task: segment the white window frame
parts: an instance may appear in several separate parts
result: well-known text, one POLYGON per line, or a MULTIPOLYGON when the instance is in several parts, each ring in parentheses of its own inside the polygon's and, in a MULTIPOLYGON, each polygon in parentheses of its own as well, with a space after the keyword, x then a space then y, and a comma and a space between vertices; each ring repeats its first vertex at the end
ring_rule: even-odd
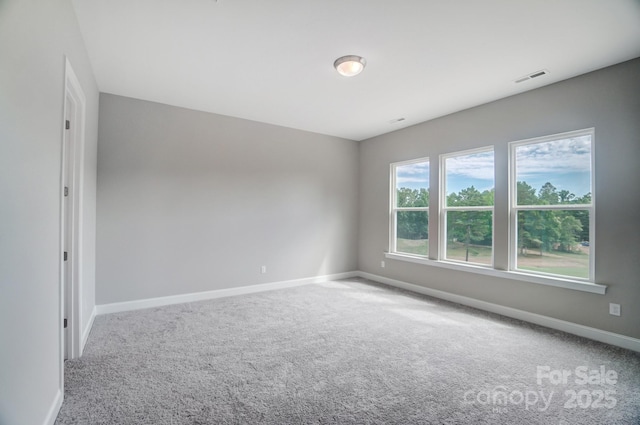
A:
POLYGON ((491 206, 447 206, 446 179, 446 159, 454 157, 486 152, 494 152, 494 191, 495 189, 495 150, 494 146, 489 146, 480 148, 444 154, 440 155, 439 171, 440 195, 439 203, 440 209, 439 232, 439 260, 467 266, 490 268, 494 268, 494 247, 495 243, 494 239, 495 227, 495 203, 491 206), (447 240, 447 211, 491 211, 492 215, 492 234, 491 257, 491 264, 476 263, 471 261, 467 262, 453 259, 446 258, 447 240))
POLYGON ((594 128, 584 129, 517 141, 509 142, 509 215, 510 219, 509 232, 510 236, 509 247, 509 265, 510 271, 528 275, 588 282, 595 283, 595 164, 595 133, 594 128), (524 145, 544 143, 587 135, 591 136, 591 151, 590 155, 591 167, 590 177, 591 191, 591 204, 527 205, 521 206, 517 205, 516 148, 524 145), (518 212, 529 210, 587 210, 589 214, 589 278, 584 278, 540 272, 517 268, 518 245, 517 241, 518 219, 518 212))
MULTIPOLYGON (((392 163, 390 165, 391 184, 390 187, 390 206, 389 219, 390 217, 389 252, 391 253, 416 257, 421 258, 428 258, 429 250, 427 247, 427 255, 423 255, 401 252, 397 252, 397 213, 400 211, 425 211, 429 216, 429 206, 431 202, 425 207, 407 207, 397 208, 397 175, 396 171, 398 167, 425 162, 429 164, 429 170, 431 170, 431 163, 428 157, 392 163)), ((429 184, 427 187, 427 192, 430 192, 431 180, 429 176, 429 184)))
MULTIPOLYGON (((389 238, 389 250, 383 254, 385 258, 394 260, 500 278, 574 290, 598 294, 606 294, 607 285, 595 282, 595 207, 596 203, 595 184, 595 128, 584 129, 512 142, 505 145, 500 144, 498 150, 494 145, 494 162, 500 151, 508 156, 506 160, 508 181, 498 180, 504 177, 497 169, 498 163, 494 163, 494 180, 496 187, 507 187, 507 193, 496 191, 493 210, 493 261, 496 257, 496 246, 500 247, 500 260, 506 260, 505 269, 497 269, 494 261, 493 267, 471 263, 457 261, 441 260, 445 256, 443 248, 443 225, 441 220, 443 201, 445 195, 442 160, 431 163, 428 157, 394 163, 390 164, 391 176, 389 221, 390 225, 389 238), (540 205, 532 206, 516 206, 517 183, 515 169, 515 146, 531 143, 540 143, 588 134, 591 136, 591 205, 562 204, 555 206, 545 206, 541 209, 557 209, 562 210, 579 209, 588 211, 590 227, 589 232, 590 254, 588 279, 525 270, 515 269, 518 248, 517 239, 517 212, 526 209, 539 209, 540 205), (433 167, 437 166, 437 184, 431 177, 429 184, 431 188, 440 188, 438 197, 430 197, 429 208, 417 208, 417 210, 427 210, 433 208, 439 216, 436 221, 430 220, 429 244, 434 250, 429 250, 427 256, 396 251, 396 212, 403 209, 394 209, 396 202, 396 167, 403 165, 429 161, 430 175, 434 176, 433 167), (510 221, 504 225, 501 221, 501 231, 508 230, 509 236, 496 241, 496 204, 499 212, 506 205, 510 221), (498 195, 504 200, 505 204, 498 200, 498 195), (433 241, 434 236, 438 241, 433 241)), ((470 150, 442 155, 446 156, 471 153, 475 150, 470 150)), ((476 151, 481 151, 487 148, 480 148, 476 151)))

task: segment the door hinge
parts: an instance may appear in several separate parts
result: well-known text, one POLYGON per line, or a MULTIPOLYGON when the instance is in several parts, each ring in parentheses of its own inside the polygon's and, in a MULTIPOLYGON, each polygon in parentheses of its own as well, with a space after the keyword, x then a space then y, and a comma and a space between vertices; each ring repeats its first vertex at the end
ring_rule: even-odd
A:
POLYGON ((66 328, 67 328, 67 325, 68 323, 66 318, 64 318, 63 323, 63 327, 66 328))
POLYGON ((65 120, 65 129, 68 130, 70 129, 70 122, 69 120, 65 120))
POLYGON ((66 251, 65 251, 63 256, 63 260, 66 261, 67 261, 67 256, 68 256, 66 251))
POLYGON ((69 188, 65 186, 64 189, 64 196, 67 197, 69 193, 69 188))

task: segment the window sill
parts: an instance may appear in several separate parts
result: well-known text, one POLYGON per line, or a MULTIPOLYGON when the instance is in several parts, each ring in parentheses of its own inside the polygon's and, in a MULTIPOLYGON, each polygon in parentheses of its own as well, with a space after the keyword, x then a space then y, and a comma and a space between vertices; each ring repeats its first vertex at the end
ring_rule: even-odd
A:
POLYGON ((600 284, 577 280, 543 276, 529 274, 517 271, 498 270, 477 265, 471 265, 439 260, 434 260, 422 257, 409 255, 384 252, 385 258, 450 269, 509 279, 522 281, 563 288, 599 294, 605 294, 607 286, 600 284))

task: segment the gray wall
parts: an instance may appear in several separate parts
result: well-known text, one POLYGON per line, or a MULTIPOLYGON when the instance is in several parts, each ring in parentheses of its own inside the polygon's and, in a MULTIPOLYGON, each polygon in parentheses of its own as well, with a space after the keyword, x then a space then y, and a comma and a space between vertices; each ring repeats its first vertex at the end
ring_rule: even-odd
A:
POLYGON ((87 98, 84 201, 84 272, 85 320, 93 309, 95 277, 95 204, 98 91, 71 4, 67 1, 39 1, 5 0, 0 2, 0 169, 1 224, 0 231, 0 424, 23 425, 43 424, 59 393, 62 363, 60 357, 60 295, 59 291, 61 164, 65 55, 69 57, 87 98))
MULTIPOLYGON (((359 270, 383 276, 626 335, 640 338, 640 257, 640 219, 640 199, 636 189, 640 178, 640 58, 625 63, 424 123, 362 142, 360 146, 360 185, 359 270), (596 264, 596 281, 610 286, 605 296, 570 290, 387 259, 385 269, 380 267, 384 251, 388 250, 389 163, 428 156, 435 162, 440 154, 492 145, 496 146, 496 163, 506 165, 506 158, 498 156, 498 152, 506 152, 507 142, 595 126, 596 264), (621 303, 622 317, 608 315, 609 302, 621 303)), ((507 200, 496 193, 496 252, 506 250, 507 232, 498 230, 507 218, 506 210, 507 200)), ((507 170, 504 166, 497 169, 496 189, 506 188, 507 170)), ((430 217, 437 217, 437 211, 432 208, 430 217)), ((432 186, 438 175, 432 173, 432 186)))
POLYGON ((317 276, 355 270, 357 265, 357 182, 358 142, 101 93, 100 111, 98 171, 97 262, 97 305, 317 276), (261 265, 267 265, 267 274, 260 274, 261 265))

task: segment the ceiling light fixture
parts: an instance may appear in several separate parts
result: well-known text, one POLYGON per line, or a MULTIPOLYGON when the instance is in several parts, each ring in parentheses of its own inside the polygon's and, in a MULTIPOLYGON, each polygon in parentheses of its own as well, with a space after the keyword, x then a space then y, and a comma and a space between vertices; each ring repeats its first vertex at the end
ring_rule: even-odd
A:
POLYGON ((339 58, 334 61, 334 66, 338 73, 346 77, 351 77, 356 75, 360 73, 364 68, 366 64, 366 60, 362 57, 355 55, 348 55, 339 58))

